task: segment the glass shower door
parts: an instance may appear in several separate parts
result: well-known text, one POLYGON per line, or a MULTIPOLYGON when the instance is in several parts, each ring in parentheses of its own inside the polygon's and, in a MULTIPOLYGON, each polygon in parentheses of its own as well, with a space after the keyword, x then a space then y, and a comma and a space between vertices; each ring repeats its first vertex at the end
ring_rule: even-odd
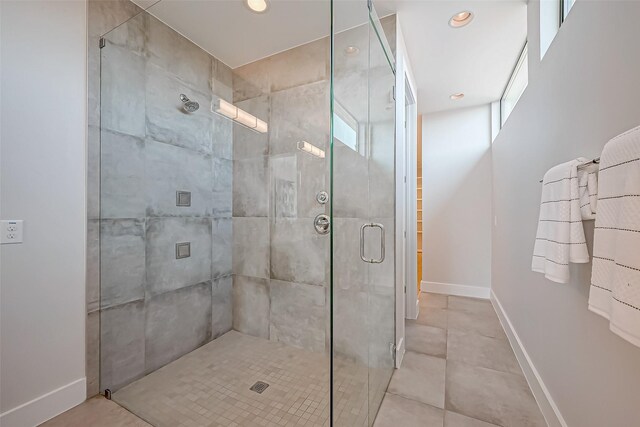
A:
POLYGON ((368 9, 363 0, 360 10, 346 10, 354 6, 334 3, 333 75, 332 119, 333 123, 332 156, 332 270, 333 324, 332 333, 333 355, 333 426, 372 426, 394 368, 395 316, 395 117, 393 56, 384 31, 393 35, 395 22, 394 18, 379 20, 371 4, 368 9), (352 26, 355 12, 361 25, 352 26))

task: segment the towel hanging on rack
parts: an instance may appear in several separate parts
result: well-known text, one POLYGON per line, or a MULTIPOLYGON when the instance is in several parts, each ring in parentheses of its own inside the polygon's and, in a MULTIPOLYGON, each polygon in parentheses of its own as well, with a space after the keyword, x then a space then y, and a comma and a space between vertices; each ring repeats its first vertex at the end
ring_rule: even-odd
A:
POLYGON ((599 177, 598 200, 598 212, 595 224, 592 274, 588 309, 609 319, 611 330, 633 344, 640 347, 640 126, 609 140, 603 151, 599 177))
POLYGON ((578 176, 579 201, 582 220, 594 220, 596 215, 597 205, 598 179, 598 172, 599 166, 597 162, 580 158, 577 160, 584 161, 578 168, 577 172, 578 176))
POLYGON ((543 181, 539 219, 532 262, 532 271, 543 273, 550 280, 560 283, 568 283, 570 275, 569 263, 588 263, 590 259, 586 244, 580 208, 580 202, 578 182, 578 166, 583 163, 585 159, 576 159, 551 168, 545 175, 543 181))

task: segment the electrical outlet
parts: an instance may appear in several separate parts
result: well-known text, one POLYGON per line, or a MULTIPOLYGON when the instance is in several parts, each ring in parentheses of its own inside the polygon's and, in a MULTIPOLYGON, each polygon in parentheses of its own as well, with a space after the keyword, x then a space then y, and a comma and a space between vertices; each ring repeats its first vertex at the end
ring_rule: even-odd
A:
POLYGON ((15 244, 23 242, 23 220, 2 220, 0 223, 0 244, 15 244))

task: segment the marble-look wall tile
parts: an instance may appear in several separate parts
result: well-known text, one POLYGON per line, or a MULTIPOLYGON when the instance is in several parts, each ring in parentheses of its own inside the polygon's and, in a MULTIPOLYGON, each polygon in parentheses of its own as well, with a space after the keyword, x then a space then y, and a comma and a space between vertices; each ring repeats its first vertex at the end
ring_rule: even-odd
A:
POLYGON ((270 156, 269 165, 271 184, 271 213, 276 218, 284 217, 289 218, 295 217, 300 218, 313 218, 317 215, 325 212, 325 206, 320 204, 316 198, 317 194, 322 191, 328 192, 329 185, 326 172, 329 166, 329 161, 298 150, 296 153, 270 156))
POLYGON ((91 313, 99 309, 100 305, 100 220, 91 219, 87 221, 87 245, 86 268, 86 296, 87 312, 91 313))
POLYGON ((87 11, 88 31, 89 35, 97 37, 101 36, 122 24, 143 10, 134 3, 129 0, 89 0, 87 3, 87 11))
POLYGON ((212 309, 211 338, 214 339, 224 334, 233 328, 233 280, 232 276, 218 277, 212 281, 212 309))
POLYGON ((267 217, 269 212, 269 201, 268 160, 267 156, 248 159, 236 160, 233 161, 233 217, 267 217))
POLYGON ((97 395, 100 391, 99 387, 100 339, 100 314, 97 310, 87 314, 85 328, 86 332, 85 336, 86 342, 86 356, 85 365, 87 398, 97 395))
POLYGON ((100 327, 101 331, 100 358, 100 390, 109 389, 114 391, 143 376, 145 372, 145 310, 143 301, 137 301, 101 310, 100 327))
POLYGON ((306 141, 326 151, 330 132, 330 111, 329 82, 323 81, 318 83, 295 87, 271 94, 271 107, 269 141, 269 151, 270 155, 297 152, 297 141, 306 141))
POLYGON ((376 190, 369 193, 369 216, 390 218, 394 216, 395 212, 395 125, 393 121, 377 122, 371 126, 371 141, 369 165, 369 170, 370 188, 376 190))
MULTIPOLYGON (((142 10, 128 0, 88 0, 89 42, 88 53, 89 75, 89 190, 88 205, 87 302, 89 312, 87 338, 87 374, 89 396, 97 391, 99 358, 94 354, 102 341, 102 388, 117 389, 231 329, 233 324, 232 239, 233 122, 210 113, 212 94, 232 100, 233 70, 145 12, 124 23, 142 10), (192 191, 192 205, 189 209, 175 207, 176 190, 192 191), (175 242, 191 241, 191 257, 175 260, 175 242), (200 103, 200 109, 191 115, 182 111, 181 93, 200 103), (98 49, 98 37, 119 25, 107 35, 105 48, 98 49), (102 256, 102 302, 99 286, 102 256), (104 133, 100 148, 100 114, 104 133), (103 328, 99 330, 98 316, 102 318, 103 328), (105 308, 97 312, 100 302, 105 308), (101 196, 104 209, 100 213, 101 196)), ((244 108, 253 111, 258 107, 262 108, 267 121, 270 101, 266 99, 247 102, 244 108)), ((261 143, 264 156, 267 149, 267 136, 263 134, 261 143)), ((268 263, 268 226, 264 238, 268 263)), ((265 277, 269 264, 264 264, 265 277)))
POLYGON ((271 278, 285 281, 309 284, 319 286, 324 286, 326 282, 325 271, 325 263, 328 257, 329 243, 329 235, 319 235, 315 230, 312 219, 277 218, 272 220, 271 241, 271 278))
POLYGON ((173 216, 186 217, 211 216, 213 211, 213 192, 210 184, 213 180, 211 156, 183 148, 147 139, 146 143, 145 182, 145 189, 147 205, 147 217, 169 217, 173 216), (176 191, 191 191, 191 206, 187 207, 176 206, 176 191))
POLYGON ((232 74, 234 95, 233 102, 237 104, 245 100, 255 98, 270 93, 269 57, 234 69, 232 74))
POLYGON ((146 338, 145 349, 145 367, 147 373, 151 372, 210 341, 211 333, 212 308, 211 301, 211 282, 205 282, 152 297, 146 303, 146 310, 145 333, 146 338))
POLYGON ((100 249, 101 255, 100 295, 101 307, 105 308, 144 298, 145 270, 145 219, 121 219, 113 220, 107 219, 101 221, 100 249))
POLYGON ((320 204, 316 198, 317 194, 322 191, 329 193, 330 185, 329 179, 330 175, 329 149, 325 158, 320 158, 301 151, 296 154, 298 164, 297 169, 299 177, 298 186, 298 217, 303 218, 313 218, 318 214, 324 212, 329 202, 324 205, 320 204))
MULTIPOLYGON (((143 10, 129 0, 88 0, 87 5, 87 16, 88 44, 87 48, 88 58, 88 125, 93 126, 100 126, 100 59, 101 51, 99 47, 99 38, 117 27, 126 27, 112 32, 108 39, 121 45, 123 44, 117 40, 120 36, 114 33, 120 31, 127 35, 131 29, 136 27, 137 19, 132 19, 131 25, 122 25, 143 10)), ((141 51, 142 44, 133 45, 133 50, 141 51)), ((140 41, 139 34, 133 36, 134 43, 140 41)), ((89 144, 93 145, 95 140, 90 137, 89 144)), ((143 23, 144 18, 140 18, 143 23)))
POLYGON ((298 217, 298 182, 297 159, 295 154, 284 154, 286 155, 271 156, 269 160, 269 174, 271 183, 270 188, 271 206, 274 206, 271 210, 272 215, 276 218, 294 218, 298 217))
POLYGON ((369 329, 368 306, 368 292, 337 289, 334 292, 334 306, 333 310, 334 316, 334 349, 335 353, 347 359, 367 367, 369 351, 369 341, 368 333, 369 329))
POLYGON ((393 368, 394 364, 393 355, 390 351, 390 345, 395 342, 395 307, 394 288, 389 288, 386 294, 379 294, 369 293, 367 310, 366 314, 367 318, 369 349, 368 366, 372 368, 393 368))
POLYGON ((141 13, 127 20, 109 32, 103 35, 104 39, 110 44, 122 47, 140 55, 145 55, 146 51, 146 46, 148 19, 149 14, 141 13))
POLYGON ((213 157, 212 162, 212 190, 213 194, 212 207, 212 215, 217 218, 227 218, 232 216, 233 178, 233 161, 229 159, 213 157))
POLYGON ((108 43, 101 51, 102 55, 101 80, 101 128, 143 138, 145 134, 145 57, 128 49, 108 43))
POLYGON ((212 154, 212 122, 211 113, 208 107, 212 97, 209 93, 193 89, 165 70, 152 63, 146 63, 146 132, 148 137, 157 141, 175 145, 208 154, 212 154), (180 94, 184 94, 192 100, 200 103, 200 109, 192 113, 184 112, 183 103, 180 99, 180 94))
POLYGON ((234 69, 233 84, 235 102, 286 89, 316 82, 329 80, 330 39, 328 37, 296 47, 261 60, 234 69))
MULTIPOLYGON (((251 130, 238 124, 234 124, 233 133, 233 159, 238 160, 259 157, 268 154, 269 144, 268 145, 270 131, 267 133, 262 133, 251 130)), ((237 107, 266 122, 270 126, 270 105, 271 101, 269 96, 260 96, 235 103, 237 107)))
POLYGON ((233 277, 233 328, 238 331, 253 336, 269 339, 269 323, 270 309, 269 286, 269 280, 235 274, 233 277))
POLYGON ((269 219, 265 217, 261 218, 255 218, 233 217, 233 274, 262 278, 269 278, 270 247, 269 236, 269 219))
POLYGON ((212 219, 212 278, 216 278, 231 275, 233 267, 232 263, 233 243, 233 222, 232 218, 212 219))
POLYGON ((212 59, 210 55, 190 41, 154 17, 149 16, 147 49, 149 54, 149 62, 159 66, 173 74, 183 82, 207 94, 211 89, 210 84, 212 59))
POLYGON ((216 58, 212 58, 211 85, 212 93, 224 99, 229 102, 233 102, 233 72, 231 68, 216 58))
POLYGON ((330 77, 330 38, 326 37, 321 39, 299 46, 277 54, 270 57, 269 71, 270 81, 270 91, 274 92, 305 85, 321 81, 328 81, 330 77))
POLYGON ((368 163, 367 158, 338 142, 334 147, 333 170, 334 180, 333 203, 333 212, 335 218, 366 218, 369 216, 368 207, 369 182, 368 175, 368 163))
POLYGON ((214 157, 224 159, 233 159, 233 129, 234 125, 231 120, 222 116, 211 113, 212 127, 212 153, 214 157))
POLYGON ((275 280, 270 280, 270 340, 277 341, 293 346, 306 349, 311 351, 322 352, 325 348, 325 325, 324 321, 327 314, 324 289, 316 286, 275 280))
POLYGON ((152 218, 147 220, 146 247, 147 259, 146 257, 147 280, 146 287, 147 297, 174 290, 210 280, 211 276, 212 232, 210 218, 152 218), (176 259, 175 243, 190 242, 191 255, 187 258, 176 259))
POLYGON ((144 182, 145 174, 145 142, 140 138, 104 130, 101 135, 101 171, 100 204, 101 218, 140 218, 145 216, 146 206, 144 182))
POLYGON ((333 217, 332 222, 334 241, 333 247, 334 253, 334 260, 333 271, 334 289, 356 290, 367 291, 369 276, 368 264, 363 262, 360 257, 360 229, 361 225, 368 221, 364 219, 352 218, 345 218, 333 217))

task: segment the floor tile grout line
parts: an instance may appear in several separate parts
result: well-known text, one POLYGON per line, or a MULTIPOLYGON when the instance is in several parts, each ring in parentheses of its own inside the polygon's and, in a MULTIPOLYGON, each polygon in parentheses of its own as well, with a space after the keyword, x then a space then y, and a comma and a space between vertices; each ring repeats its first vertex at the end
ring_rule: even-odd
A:
POLYGON ((401 398, 410 401, 423 405, 443 411, 443 412, 446 411, 446 408, 440 408, 431 404, 426 403, 400 394, 387 391, 386 390, 386 394, 390 394, 401 398))

